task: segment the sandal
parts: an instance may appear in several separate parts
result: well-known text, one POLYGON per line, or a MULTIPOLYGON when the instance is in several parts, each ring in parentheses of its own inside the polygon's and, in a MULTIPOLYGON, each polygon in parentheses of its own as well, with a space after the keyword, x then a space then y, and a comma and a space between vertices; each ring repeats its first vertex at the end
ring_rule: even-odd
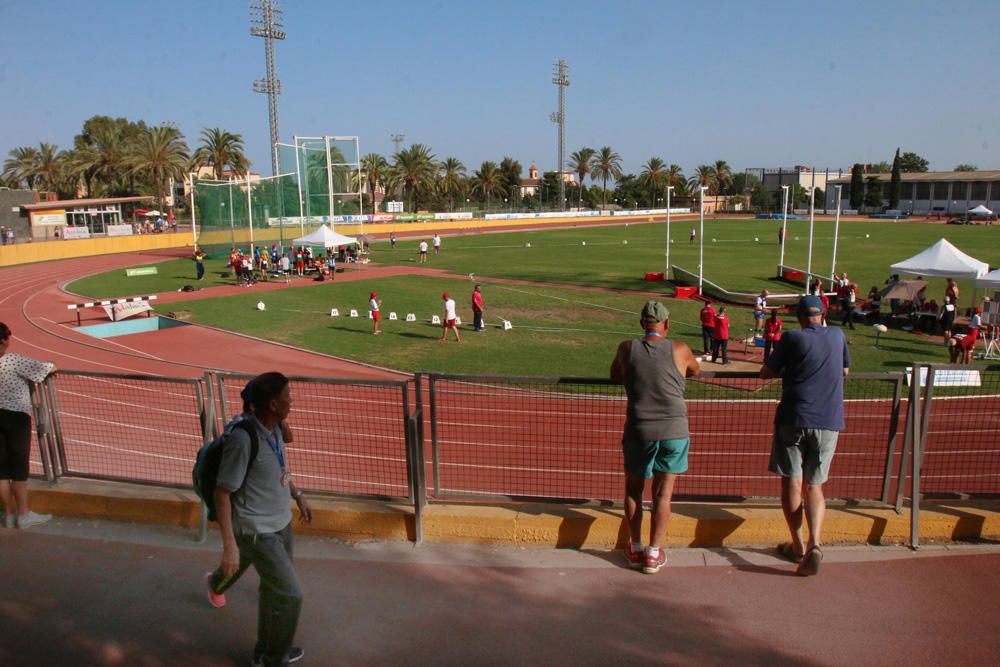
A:
POLYGON ((818 546, 814 546, 806 553, 797 570, 797 574, 804 577, 811 576, 818 574, 823 557, 823 553, 818 546))
POLYGON ((802 556, 795 553, 794 546, 791 542, 785 542, 779 544, 776 549, 779 556, 794 563, 801 563, 803 558, 802 556))

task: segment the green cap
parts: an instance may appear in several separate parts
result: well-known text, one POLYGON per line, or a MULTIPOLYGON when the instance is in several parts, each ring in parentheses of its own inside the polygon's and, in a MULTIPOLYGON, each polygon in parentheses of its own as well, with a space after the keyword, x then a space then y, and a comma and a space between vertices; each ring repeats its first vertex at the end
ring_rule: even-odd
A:
POLYGON ((657 301, 648 301, 644 306, 642 310, 641 317, 642 320, 652 320, 658 322, 669 320, 669 310, 661 303, 657 301))

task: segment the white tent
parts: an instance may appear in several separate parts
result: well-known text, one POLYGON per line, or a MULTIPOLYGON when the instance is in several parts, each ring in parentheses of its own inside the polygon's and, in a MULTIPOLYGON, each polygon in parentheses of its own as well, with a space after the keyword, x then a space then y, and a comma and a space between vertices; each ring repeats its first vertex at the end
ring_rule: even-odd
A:
POLYGON ((311 233, 293 240, 291 244, 304 246, 308 245, 315 246, 321 246, 325 248, 336 247, 342 245, 348 245, 357 243, 357 239, 340 234, 333 230, 327 225, 322 225, 318 229, 311 233))
POLYGON ((969 214, 978 215, 992 215, 994 211, 992 211, 983 205, 981 204, 973 208, 968 211, 969 214))
POLYGON ((1000 289, 1000 268, 984 275, 976 280, 975 285, 977 287, 991 288, 1000 289))
POLYGON ((961 278, 979 278, 985 275, 989 270, 988 264, 963 253, 944 238, 912 257, 892 265, 891 272, 910 275, 961 278))

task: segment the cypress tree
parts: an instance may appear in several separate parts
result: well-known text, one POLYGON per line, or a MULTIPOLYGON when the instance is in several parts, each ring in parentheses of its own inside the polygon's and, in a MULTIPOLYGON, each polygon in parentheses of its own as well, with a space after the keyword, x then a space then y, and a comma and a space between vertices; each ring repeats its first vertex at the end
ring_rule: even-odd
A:
POLYGON ((899 148, 897 148, 892 166, 889 205, 889 209, 898 209, 902 191, 901 182, 901 169, 899 148))
POLYGON ((863 171, 863 166, 859 163, 855 163, 852 169, 851 176, 851 182, 849 188, 849 194, 850 208, 854 210, 860 209, 864 200, 865 189, 863 171))

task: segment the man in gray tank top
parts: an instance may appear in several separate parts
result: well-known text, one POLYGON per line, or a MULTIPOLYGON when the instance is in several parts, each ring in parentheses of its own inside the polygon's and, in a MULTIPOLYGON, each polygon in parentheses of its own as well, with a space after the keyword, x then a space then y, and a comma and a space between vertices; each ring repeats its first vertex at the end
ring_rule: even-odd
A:
POLYGON ((686 378, 696 375, 701 368, 687 344, 666 340, 669 324, 669 310, 658 301, 648 301, 642 309, 640 324, 644 332, 643 338, 621 342, 610 370, 611 381, 625 385, 627 396, 627 415, 622 441, 626 482, 625 512, 631 541, 625 546, 625 556, 630 566, 649 574, 657 573, 667 560, 662 546, 671 512, 671 499, 677 475, 686 472, 688 465, 689 431, 684 393, 686 378), (642 545, 642 499, 646 480, 653 478, 650 541, 645 552, 642 545))

